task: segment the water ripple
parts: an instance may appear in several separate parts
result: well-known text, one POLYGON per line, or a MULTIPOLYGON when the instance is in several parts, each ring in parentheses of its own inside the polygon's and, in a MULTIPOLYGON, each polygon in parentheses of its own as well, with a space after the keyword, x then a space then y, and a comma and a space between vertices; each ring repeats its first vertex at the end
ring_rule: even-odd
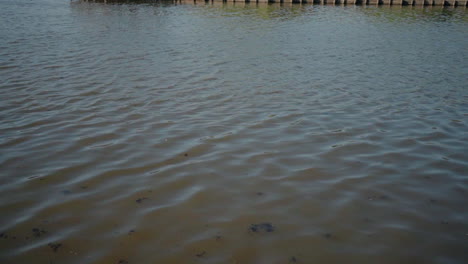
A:
POLYGON ((468 179, 467 96, 466 10, 459 8, 416 7, 324 6, 302 4, 178 3, 126 1, 102 3, 77 1, 59 3, 51 0, 35 2, 6 0, 0 3, 0 57, 0 263, 262 263, 462 263, 466 260, 468 179), (250 229, 251 225, 268 226, 271 232, 250 229))

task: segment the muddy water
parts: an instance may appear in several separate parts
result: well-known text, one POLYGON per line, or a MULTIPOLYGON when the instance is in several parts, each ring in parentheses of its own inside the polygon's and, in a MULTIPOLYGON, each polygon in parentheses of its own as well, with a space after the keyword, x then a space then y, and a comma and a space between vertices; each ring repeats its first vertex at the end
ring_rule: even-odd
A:
POLYGON ((395 7, 389 8, 298 5, 127 3, 88 3, 84 2, 4 0, 0 4, 0 263, 351 263, 465 263, 468 259, 468 143, 468 15, 466 9, 395 7))

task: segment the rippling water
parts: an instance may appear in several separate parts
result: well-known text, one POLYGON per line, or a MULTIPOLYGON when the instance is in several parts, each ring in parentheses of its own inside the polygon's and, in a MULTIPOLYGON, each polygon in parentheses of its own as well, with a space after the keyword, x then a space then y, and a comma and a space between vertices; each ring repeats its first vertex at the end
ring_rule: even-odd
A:
POLYGON ((0 263, 359 263, 466 263, 468 259, 468 12, 465 8, 439 8, 231 4, 215 3, 182 4, 164 3, 96 3, 43 0, 2 0, 0 6, 0 263))

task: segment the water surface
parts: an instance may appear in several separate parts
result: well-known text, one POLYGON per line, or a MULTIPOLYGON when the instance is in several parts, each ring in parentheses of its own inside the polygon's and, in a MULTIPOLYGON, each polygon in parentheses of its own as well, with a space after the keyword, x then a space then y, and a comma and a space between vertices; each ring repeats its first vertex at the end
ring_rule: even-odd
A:
POLYGON ((6 0, 0 2, 0 263, 344 263, 466 263, 468 256, 468 15, 465 8, 442 8, 237 4, 209 3, 120 2, 108 3, 6 0))

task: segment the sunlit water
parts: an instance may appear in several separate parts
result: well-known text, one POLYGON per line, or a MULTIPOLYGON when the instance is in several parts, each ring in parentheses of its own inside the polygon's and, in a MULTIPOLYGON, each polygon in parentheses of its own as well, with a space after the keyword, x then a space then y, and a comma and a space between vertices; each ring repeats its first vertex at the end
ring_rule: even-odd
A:
POLYGON ((2 0, 0 8, 0 263, 246 263, 468 263, 468 11, 464 8, 438 8, 235 4, 95 3, 43 0, 2 0))

